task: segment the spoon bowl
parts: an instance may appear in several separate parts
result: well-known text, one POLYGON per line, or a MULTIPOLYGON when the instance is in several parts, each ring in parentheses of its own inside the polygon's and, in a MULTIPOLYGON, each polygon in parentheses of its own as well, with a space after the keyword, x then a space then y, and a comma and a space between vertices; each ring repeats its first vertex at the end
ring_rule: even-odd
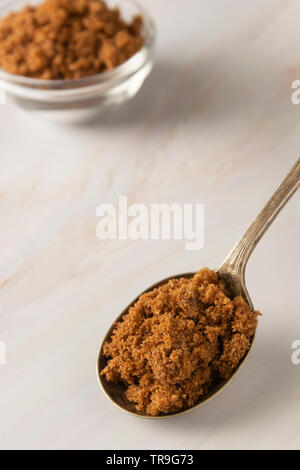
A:
MULTIPOLYGON (((184 273, 166 278, 156 283, 144 291, 131 302, 118 317, 108 331, 103 341, 99 352, 97 364, 97 372, 99 384, 106 395, 115 405, 131 414, 145 418, 165 418, 182 414, 192 410, 207 402, 223 390, 223 389, 233 378, 237 374, 248 355, 252 346, 255 334, 253 337, 250 348, 230 378, 226 380, 222 380, 217 384, 192 407, 190 408, 173 413, 156 416, 151 416, 136 410, 135 404, 129 401, 125 394, 126 388, 122 383, 108 382, 100 372, 106 365, 108 361, 103 352, 103 348, 106 341, 109 340, 115 327, 115 323, 121 321, 123 317, 127 314, 129 310, 138 300, 141 295, 147 292, 159 287, 172 279, 184 278, 189 279, 193 277, 197 272, 192 273, 184 273)), ((241 295, 241 291, 237 286, 239 285, 235 282, 237 295, 241 295)), ((224 275, 226 283, 228 283, 228 276, 224 275)), ((248 302, 247 297, 244 292, 243 296, 248 302)), ((251 301, 250 302, 251 309, 252 307, 253 309, 251 301)), ((223 276, 218 271, 218 272, 222 278, 223 276)))
MULTIPOLYGON (((253 311, 253 305, 245 284, 245 270, 249 257, 257 244, 287 202, 300 186, 300 157, 296 163, 263 209, 226 258, 220 267, 217 271, 220 278, 224 280, 230 291, 233 297, 241 295, 253 311)), ((121 383, 108 382, 99 372, 107 365, 107 359, 103 353, 103 347, 105 342, 109 340, 115 327, 115 322, 120 322, 130 309, 138 300, 141 295, 162 285, 173 279, 185 278, 190 279, 197 273, 185 273, 178 275, 169 277, 158 282, 147 289, 131 302, 131 303, 117 318, 107 333, 100 348, 97 365, 97 372, 99 384, 106 395, 114 404, 131 414, 141 417, 155 419, 176 416, 190 411, 207 402, 221 392, 224 388, 237 374, 248 357, 253 345, 255 334, 252 337, 250 347, 229 379, 220 380, 215 386, 194 405, 192 407, 172 413, 155 416, 150 416, 144 413, 137 411, 134 403, 130 402, 125 395, 126 387, 121 383)))

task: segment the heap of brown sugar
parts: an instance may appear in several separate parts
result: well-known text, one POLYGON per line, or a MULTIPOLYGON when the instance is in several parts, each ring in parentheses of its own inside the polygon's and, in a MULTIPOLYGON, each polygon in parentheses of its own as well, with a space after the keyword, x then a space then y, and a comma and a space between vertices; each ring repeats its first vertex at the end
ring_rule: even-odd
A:
POLYGON ((120 382, 126 385, 126 393, 128 400, 135 403, 137 410, 152 415, 171 413, 191 407, 217 383, 230 377, 250 347, 252 337, 256 329, 258 312, 253 312, 241 296, 232 298, 228 289, 216 272, 204 268, 191 279, 174 279, 156 289, 142 295, 136 303, 116 326, 110 340, 104 344, 104 354, 107 359, 107 365, 101 372, 107 381, 120 382))
POLYGON ((123 63, 137 52, 143 46, 142 30, 142 20, 140 16, 136 16, 129 25, 122 19, 118 9, 109 9, 104 1, 94 0, 46 0, 37 6, 27 6, 23 10, 11 13, 0 21, 0 67, 13 74, 42 79, 76 79, 96 74, 110 70, 123 63))

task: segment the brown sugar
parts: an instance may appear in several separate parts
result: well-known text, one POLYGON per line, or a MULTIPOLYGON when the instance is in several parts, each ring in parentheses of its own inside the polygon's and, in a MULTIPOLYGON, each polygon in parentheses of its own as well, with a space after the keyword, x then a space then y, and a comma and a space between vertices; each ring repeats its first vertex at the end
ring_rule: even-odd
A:
POLYGON ((136 16, 129 25, 122 18, 118 8, 109 9, 104 1, 94 0, 46 0, 37 6, 27 6, 23 10, 11 13, 0 20, 0 67, 11 73, 28 77, 42 79, 76 79, 101 73, 112 69, 122 64, 140 50, 143 44, 142 29, 142 17, 136 16))
POLYGON ((217 383, 230 377, 250 347, 252 337, 256 329, 258 312, 253 312, 241 296, 232 298, 225 284, 214 271, 204 268, 191 279, 173 279, 159 287, 142 295, 121 321, 117 323, 110 339, 104 345, 104 354, 107 359, 107 365, 100 373, 109 381, 125 383, 127 400, 135 403, 137 410, 152 415, 171 413, 191 407, 217 383))

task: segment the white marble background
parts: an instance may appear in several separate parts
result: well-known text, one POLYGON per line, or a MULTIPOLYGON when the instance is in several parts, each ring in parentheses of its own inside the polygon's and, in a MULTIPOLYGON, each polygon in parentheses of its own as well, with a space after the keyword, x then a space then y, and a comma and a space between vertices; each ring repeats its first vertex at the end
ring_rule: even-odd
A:
POLYGON ((143 0, 156 21, 159 30, 156 67, 138 96, 121 110, 108 112, 103 116, 83 122, 66 123, 57 115, 58 120, 24 112, 9 104, 0 106, 0 337, 7 344, 7 365, 0 365, 0 448, 111 449, 253 449, 258 448, 287 449, 300 447, 300 367, 291 363, 292 341, 300 338, 299 287, 300 264, 300 193, 295 195, 253 254, 247 270, 247 284, 255 306, 263 312, 254 349, 245 367, 229 387, 213 401, 196 411, 170 420, 140 420, 124 413, 108 401, 97 385, 95 366, 100 341, 115 317, 138 293, 155 281, 169 275, 198 269, 204 265, 216 268, 262 206, 300 153, 300 106, 291 104, 291 81, 300 78, 300 5, 298 0, 214 0, 207 1, 185 0, 143 0), (96 237, 96 206, 102 202, 117 202, 119 194, 128 194, 130 202, 197 202, 205 204, 205 247, 199 252, 186 252, 182 241, 99 241, 96 237))

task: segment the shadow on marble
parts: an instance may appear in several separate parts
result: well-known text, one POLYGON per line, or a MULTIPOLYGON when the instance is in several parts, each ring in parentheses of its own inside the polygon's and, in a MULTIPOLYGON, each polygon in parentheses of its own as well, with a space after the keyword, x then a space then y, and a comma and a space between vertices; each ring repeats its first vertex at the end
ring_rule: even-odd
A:
POLYGON ((292 402, 291 397, 296 396, 300 384, 298 371, 289 360, 289 349, 285 348, 280 338, 269 338, 264 342, 257 342, 255 349, 255 356, 252 360, 251 364, 247 363, 242 369, 235 380, 218 396, 209 403, 190 413, 167 420, 150 421, 150 426, 154 429, 158 427, 164 431, 173 434, 183 434, 184 438, 183 428, 187 433, 210 429, 214 432, 236 432, 240 430, 244 430, 247 425, 255 423, 258 427, 260 422, 273 421, 275 412, 285 405, 289 406, 292 402), (285 357, 286 361, 281 360, 285 357))
POLYGON ((154 69, 137 96, 120 107, 112 108, 105 111, 92 110, 76 122, 71 122, 71 125, 91 128, 122 127, 130 127, 140 123, 147 128, 153 129, 179 121, 186 123, 203 123, 216 126, 221 123, 236 122, 243 118, 247 121, 252 117, 263 114, 269 115, 268 111, 273 112, 274 106, 282 123, 284 113, 290 115, 293 110, 290 101, 290 86, 285 81, 286 70, 278 70, 278 65, 271 62, 269 58, 258 57, 247 62, 241 62, 233 55, 233 60, 224 61, 224 55, 220 51, 214 54, 199 56, 186 63, 159 62, 155 65, 154 69))
POLYGON ((47 121, 56 123, 60 125, 92 129, 121 128, 139 125, 144 127, 146 131, 152 131, 180 122, 186 125, 199 125, 199 131, 202 125, 218 126, 232 124, 245 120, 245 125, 249 125, 249 119, 253 120, 256 116, 272 116, 281 122, 285 119, 283 114, 290 116, 297 107, 292 107, 290 100, 290 84, 286 82, 286 70, 278 68, 278 64, 266 57, 249 57, 249 62, 233 51, 231 56, 227 58, 222 50, 219 50, 199 55, 188 61, 178 59, 178 62, 158 61, 139 93, 133 99, 122 105, 104 109, 93 108, 85 110, 52 112, 46 111, 30 112, 47 121))

